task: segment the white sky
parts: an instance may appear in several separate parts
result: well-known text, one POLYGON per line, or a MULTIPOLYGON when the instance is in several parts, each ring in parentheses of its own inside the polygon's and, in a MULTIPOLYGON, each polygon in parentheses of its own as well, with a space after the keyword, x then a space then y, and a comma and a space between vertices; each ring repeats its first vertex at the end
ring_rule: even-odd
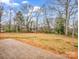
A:
POLYGON ((34 6, 34 7, 33 11, 37 11, 41 8, 38 6, 34 6))
POLYGON ((28 1, 24 1, 22 2, 23 4, 30 3, 28 1))
POLYGON ((10 4, 10 0, 0 0, 1 3, 10 4))
POLYGON ((18 3, 14 3, 13 0, 0 0, 0 3, 4 3, 11 6, 18 6, 19 4, 18 3))

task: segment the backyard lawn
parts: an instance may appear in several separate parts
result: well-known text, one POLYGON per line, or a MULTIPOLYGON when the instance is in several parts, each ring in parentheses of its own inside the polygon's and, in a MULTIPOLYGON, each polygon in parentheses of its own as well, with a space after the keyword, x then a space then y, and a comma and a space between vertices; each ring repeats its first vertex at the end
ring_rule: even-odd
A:
POLYGON ((68 37, 63 35, 56 35, 56 34, 44 34, 44 33, 0 33, 0 39, 5 39, 5 38, 12 38, 12 39, 15 39, 20 41, 47 50, 48 52, 51 52, 51 53, 61 54, 61 55, 64 55, 68 57, 73 58, 74 57, 75 59, 77 59, 77 48, 78 48, 77 40, 78 41, 77 38, 71 38, 71 37, 68 37), (75 44, 72 46, 72 41, 75 44), (76 55, 74 55, 75 53, 76 55), (72 50, 74 50, 72 51, 72 50), (74 41, 74 42, 73 41, 74 41), (74 48, 74 49, 73 48, 74 48), (74 56, 73 56, 74 55, 74 56))

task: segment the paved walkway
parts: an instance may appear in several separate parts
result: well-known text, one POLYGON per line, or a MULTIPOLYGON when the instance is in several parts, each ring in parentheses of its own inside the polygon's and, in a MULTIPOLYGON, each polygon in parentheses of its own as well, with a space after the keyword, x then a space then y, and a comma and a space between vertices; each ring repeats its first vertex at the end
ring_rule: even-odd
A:
POLYGON ((27 44, 25 44, 16 40, 10 39, 6 39, 4 40, 0 40, 0 59, 67 59, 65 58, 64 57, 53 54, 53 55, 48 53, 45 51, 39 48, 37 48, 27 44))

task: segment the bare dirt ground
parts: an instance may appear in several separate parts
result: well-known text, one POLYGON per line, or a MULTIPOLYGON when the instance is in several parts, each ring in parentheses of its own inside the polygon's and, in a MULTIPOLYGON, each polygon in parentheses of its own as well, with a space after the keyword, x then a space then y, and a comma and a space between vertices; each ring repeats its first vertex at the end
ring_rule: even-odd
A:
POLYGON ((62 56, 57 55, 49 53, 39 48, 37 48, 33 46, 26 44, 23 43, 19 41, 11 39, 5 39, 7 40, 3 39, 5 40, 0 40, 0 59, 68 59, 62 56))

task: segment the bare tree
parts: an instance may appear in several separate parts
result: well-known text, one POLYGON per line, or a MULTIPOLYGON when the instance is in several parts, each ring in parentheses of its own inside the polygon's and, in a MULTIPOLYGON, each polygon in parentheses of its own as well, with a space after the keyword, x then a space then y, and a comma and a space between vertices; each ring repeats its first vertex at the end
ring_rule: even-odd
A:
POLYGON ((30 28, 29 30, 29 26, 31 21, 32 16, 33 6, 27 3, 25 3, 24 5, 23 3, 21 10, 22 8, 23 12, 26 16, 25 17, 25 21, 26 31, 29 32, 30 28))
POLYGON ((15 24, 16 28, 16 32, 22 32, 22 28, 24 23, 24 18, 22 13, 21 12, 20 10, 17 14, 16 12, 16 16, 14 20, 16 25, 15 24))
POLYGON ((69 26, 69 22, 70 20, 73 16, 74 15, 75 16, 77 12, 77 8, 78 10, 77 5, 77 0, 72 1, 74 0, 56 0, 55 4, 52 0, 49 1, 50 4, 48 5, 51 10, 53 10, 57 11, 63 15, 64 17, 65 15, 64 19, 65 17, 65 35, 68 35, 69 26), (53 7, 53 5, 54 5, 54 6, 53 7))
POLYGON ((9 32, 13 29, 11 28, 12 26, 11 27, 12 23, 11 24, 12 20, 12 7, 10 7, 10 12, 9 16, 10 14, 9 25, 9 32))
MULTIPOLYGON (((48 16, 49 14, 50 9, 49 9, 47 4, 43 4, 42 8, 43 10, 44 21, 45 25, 47 28, 47 32, 51 32, 50 19, 49 18, 51 17, 48 16)), ((52 20, 53 20, 53 19, 52 18, 52 20)))
POLYGON ((2 28, 1 25, 2 27, 1 23, 1 19, 3 12, 3 6, 1 2, 0 5, 0 33, 2 30, 2 28))

